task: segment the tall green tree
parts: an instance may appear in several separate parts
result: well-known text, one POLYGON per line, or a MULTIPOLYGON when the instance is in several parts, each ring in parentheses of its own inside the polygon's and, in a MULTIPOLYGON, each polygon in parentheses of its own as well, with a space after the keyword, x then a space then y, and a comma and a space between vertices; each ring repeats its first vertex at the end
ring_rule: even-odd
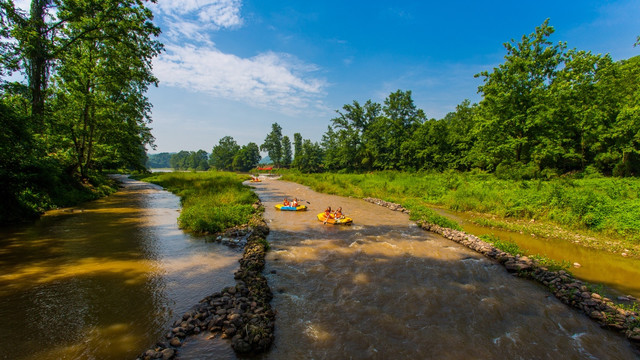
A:
POLYGON ((553 168, 563 172, 575 170, 584 170, 587 165, 592 163, 597 150, 601 130, 606 116, 598 89, 598 84, 604 74, 608 73, 613 64, 610 56, 595 55, 585 51, 569 50, 564 57, 564 67, 558 71, 549 88, 550 96, 549 126, 551 131, 547 131, 546 136, 541 141, 542 145, 537 150, 534 155, 534 160, 543 168, 553 168))
MULTIPOLYGON (((53 146, 58 146, 68 139, 72 144, 74 165, 85 179, 98 156, 104 159, 116 159, 121 154, 135 154, 141 146, 153 144, 149 126, 151 105, 145 95, 148 85, 158 82, 151 72, 151 60, 161 51, 161 45, 152 38, 159 35, 159 29, 151 23, 152 16, 148 10, 133 3, 125 3, 113 10, 108 2, 101 4, 83 8, 84 17, 95 18, 106 12, 111 12, 111 18, 102 21, 103 28, 92 31, 90 35, 81 36, 77 34, 86 31, 84 24, 71 23, 60 32, 77 41, 68 45, 54 79, 56 84, 55 101, 57 134, 62 136, 53 146)), ((120 161, 129 167, 142 165, 137 157, 120 157, 120 161)), ((72 17, 77 8, 68 6, 58 12, 61 16, 72 17)))
POLYGON ((484 71, 475 76, 483 78, 483 85, 478 87, 478 92, 483 95, 480 105, 480 111, 478 131, 478 145, 484 155, 484 159, 490 168, 501 162, 512 162, 527 163, 531 160, 534 149, 549 130, 547 120, 548 88, 562 60, 563 49, 567 46, 562 43, 554 44, 548 39, 554 30, 546 19, 532 34, 523 36, 520 42, 513 41, 504 44, 507 51, 504 62, 490 72, 484 71))
POLYGON ((234 158, 239 151, 240 147, 234 139, 230 136, 225 136, 219 140, 219 144, 213 147, 210 157, 210 165, 215 168, 219 170, 232 170, 234 158))
POLYGON ((613 66, 601 72, 601 78, 596 87, 600 99, 602 111, 604 115, 599 131, 599 141, 595 146, 597 153, 594 160, 595 164, 602 172, 619 176, 640 175, 640 55, 630 59, 619 61, 613 66))
POLYGON ((373 159, 372 167, 379 170, 396 169, 400 168, 403 160, 402 143, 412 135, 420 126, 425 121, 426 117, 422 109, 418 109, 415 105, 411 95, 411 91, 406 91, 398 90, 387 97, 382 108, 382 116, 377 117, 374 122, 369 124, 367 130, 364 134, 365 141, 367 142, 367 151, 373 159))
POLYGON ((335 130, 334 135, 333 146, 330 150, 332 155, 326 153, 327 160, 332 156, 334 160, 328 162, 329 168, 334 168, 357 170, 369 169, 373 162, 370 154, 365 145, 365 140, 371 124, 378 120, 381 112, 381 106, 369 100, 363 105, 354 100, 352 104, 345 104, 341 111, 337 109, 338 117, 331 119, 332 125, 335 130))
POLYGON ((282 141, 282 165, 285 167, 290 167, 292 162, 292 151, 291 142, 288 136, 283 136, 282 141))
POLYGON ((320 172, 322 169, 323 159, 324 153, 322 148, 317 142, 312 142, 308 139, 304 139, 302 146, 302 152, 300 158, 299 166, 299 170, 306 173, 311 173, 320 172))
POLYGON ((251 142, 246 145, 242 146, 242 148, 238 151, 233 160, 233 169, 239 171, 248 171, 256 167, 261 159, 259 148, 257 144, 251 142))
POLYGON ((272 130, 266 137, 263 144, 259 147, 261 151, 266 151, 276 167, 282 166, 283 149, 282 148, 282 128, 276 123, 272 123, 272 130))
POLYGON ((294 133, 294 140, 293 144, 294 148, 294 157, 292 163, 292 167, 297 168, 298 168, 298 165, 299 159, 302 153, 302 137, 300 133, 294 133))

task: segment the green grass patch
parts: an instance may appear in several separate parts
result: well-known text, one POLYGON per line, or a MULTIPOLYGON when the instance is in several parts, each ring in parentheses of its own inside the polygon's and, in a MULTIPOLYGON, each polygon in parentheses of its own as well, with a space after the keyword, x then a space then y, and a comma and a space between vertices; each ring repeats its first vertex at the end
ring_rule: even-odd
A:
POLYGON ((242 184, 243 181, 249 179, 249 175, 242 175, 233 173, 209 171, 211 172, 183 172, 157 173, 146 175, 137 175, 136 178, 157 184, 181 197, 182 210, 178 220, 179 226, 183 229, 202 233, 206 232, 215 233, 220 232, 232 227, 249 223, 252 216, 258 212, 252 205, 257 201, 257 197, 250 188, 242 184))
POLYGON ((509 241, 502 240, 496 236, 492 235, 483 235, 479 237, 484 241, 491 244, 496 248, 515 256, 516 255, 525 255, 525 253, 516 243, 509 241))

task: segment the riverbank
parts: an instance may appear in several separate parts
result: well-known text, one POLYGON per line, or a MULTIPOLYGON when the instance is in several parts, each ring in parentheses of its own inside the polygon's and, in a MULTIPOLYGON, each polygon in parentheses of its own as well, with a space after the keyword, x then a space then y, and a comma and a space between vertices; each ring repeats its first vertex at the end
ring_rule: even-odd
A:
POLYGON ((302 174, 284 170, 283 179, 307 185, 317 191, 345 196, 366 197, 377 197, 387 201, 401 204, 412 212, 412 220, 423 220, 443 226, 460 230, 458 225, 433 211, 431 207, 435 206, 454 211, 461 211, 482 214, 477 220, 479 225, 504 228, 511 231, 543 235, 553 233, 574 234, 566 239, 582 246, 632 257, 640 258, 640 180, 625 178, 590 178, 580 179, 562 178, 545 181, 541 180, 525 180, 521 181, 501 180, 490 174, 482 173, 461 173, 455 172, 433 173, 380 172, 365 174, 302 174))
MULTIPOLYGON (((595 286, 574 278, 571 274, 563 270, 552 271, 537 260, 503 251, 477 237, 458 230, 451 229, 423 221, 418 221, 418 225, 425 230, 436 233, 448 239, 463 245, 489 258, 499 262, 510 272, 518 276, 536 281, 547 287, 556 297, 565 304, 582 312, 602 326, 621 333, 625 336, 640 349, 640 303, 635 299, 627 298, 623 304, 617 304, 595 291, 595 286)), ((364 200, 396 211, 407 212, 401 205, 374 198, 365 198, 364 200)))
POLYGON ((118 182, 103 174, 94 174, 89 180, 82 182, 78 179, 63 173, 49 174, 38 177, 40 181, 33 183, 30 188, 19 191, 6 187, 0 188, 0 197, 4 199, 0 210, 0 226, 5 226, 11 224, 22 223, 35 220, 47 211, 55 209, 70 207, 107 196, 117 191, 119 187, 118 182))

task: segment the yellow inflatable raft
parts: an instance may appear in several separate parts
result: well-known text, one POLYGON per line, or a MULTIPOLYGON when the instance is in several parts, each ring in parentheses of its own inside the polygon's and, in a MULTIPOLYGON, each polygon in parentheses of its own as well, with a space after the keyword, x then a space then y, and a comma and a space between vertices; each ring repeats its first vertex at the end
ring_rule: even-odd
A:
MULTIPOLYGON (((340 219, 337 220, 333 218, 329 218, 326 222, 330 224, 338 225, 339 224, 351 224, 353 220, 350 218, 345 216, 340 219)), ((319 221, 320 221, 324 222, 326 218, 324 212, 317 215, 319 221)))
POLYGON ((306 205, 298 205, 297 207, 289 206, 285 206, 282 204, 279 204, 275 205, 275 207, 276 209, 284 211, 303 211, 307 210, 307 209, 306 205))

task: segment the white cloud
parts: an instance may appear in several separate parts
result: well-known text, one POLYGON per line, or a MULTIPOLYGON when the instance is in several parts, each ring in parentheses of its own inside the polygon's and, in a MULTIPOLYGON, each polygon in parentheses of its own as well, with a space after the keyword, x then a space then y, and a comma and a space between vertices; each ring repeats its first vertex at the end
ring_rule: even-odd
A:
POLYGON ((173 41, 179 41, 190 40, 212 44, 209 36, 209 32, 219 30, 225 28, 233 28, 242 26, 243 22, 241 15, 242 0, 190 0, 176 1, 166 0, 160 1, 152 7, 155 13, 164 20, 163 28, 167 37, 173 41))
POLYGON ((291 55, 268 52, 249 58, 243 58, 230 54, 226 54, 214 48, 203 48, 192 45, 166 45, 167 52, 154 62, 154 72, 162 84, 188 89, 199 92, 205 92, 217 97, 240 101, 251 105, 292 112, 316 106, 317 100, 324 95, 325 81, 312 77, 311 73, 318 70, 316 66, 303 63, 291 55))

